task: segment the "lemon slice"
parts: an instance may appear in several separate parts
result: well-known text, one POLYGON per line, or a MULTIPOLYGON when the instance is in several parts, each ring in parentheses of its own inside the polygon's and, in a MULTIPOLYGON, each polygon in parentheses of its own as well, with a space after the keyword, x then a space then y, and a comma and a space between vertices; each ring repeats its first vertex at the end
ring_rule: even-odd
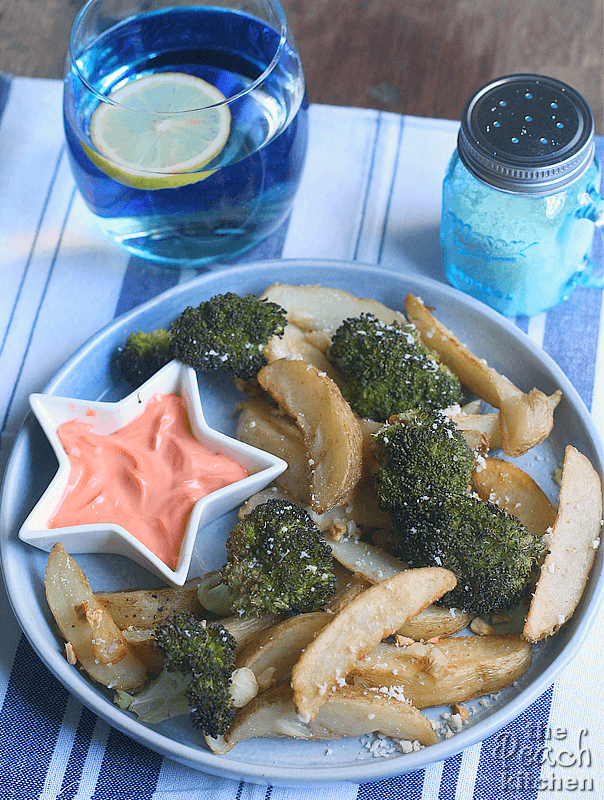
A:
POLYGON ((198 171, 218 155, 225 146, 230 130, 230 112, 227 105, 214 105, 225 102, 226 98, 216 87, 197 77, 183 73, 170 72, 153 74, 131 81, 109 95, 109 99, 118 105, 105 101, 93 113, 90 124, 90 136, 95 149, 83 144, 86 153, 99 169, 120 183, 139 189, 151 189, 172 188, 200 181, 212 174, 213 170, 198 171))

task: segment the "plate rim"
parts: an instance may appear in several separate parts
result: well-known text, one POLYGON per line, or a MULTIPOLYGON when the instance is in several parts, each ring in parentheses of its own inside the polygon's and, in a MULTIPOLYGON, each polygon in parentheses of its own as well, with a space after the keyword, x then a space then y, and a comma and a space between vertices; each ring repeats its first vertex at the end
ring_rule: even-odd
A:
MULTIPOLYGON (((413 753, 343 765, 312 767, 258 765, 249 761, 237 761, 182 743, 139 722, 116 706, 79 673, 75 673, 58 651, 27 625, 24 605, 15 589, 4 555, 11 535, 16 536, 18 531, 10 531, 5 524, 4 500, 17 459, 19 448, 25 446, 28 433, 36 423, 29 411, 16 437, 7 460, 0 496, 0 543, 3 551, 2 570, 9 601, 21 628, 37 654, 63 686, 86 706, 113 727, 158 753, 190 767, 222 777, 278 786, 312 787, 379 780, 423 768, 452 756, 492 735, 518 716, 547 689, 573 659, 587 636, 604 598, 604 569, 592 583, 592 598, 569 642, 542 673, 512 701, 476 724, 437 744, 413 753)), ((286 282, 288 269, 296 268, 356 271, 377 279, 382 276, 401 283, 401 298, 404 291, 452 296, 463 306, 467 306, 503 330, 537 358, 558 383, 582 422, 600 462, 598 471, 601 476, 604 465, 604 448, 590 413, 576 390, 558 364, 509 319, 471 297, 446 284, 430 278, 395 271, 371 264, 337 259, 293 258, 264 260, 212 270, 178 284, 113 319, 82 344, 57 371, 42 391, 51 394, 99 342, 156 307, 163 306, 179 295, 203 289, 204 284, 235 277, 248 283, 261 271, 278 270, 281 276, 272 282, 286 282)), ((324 283, 329 284, 329 275, 326 271, 324 283)))

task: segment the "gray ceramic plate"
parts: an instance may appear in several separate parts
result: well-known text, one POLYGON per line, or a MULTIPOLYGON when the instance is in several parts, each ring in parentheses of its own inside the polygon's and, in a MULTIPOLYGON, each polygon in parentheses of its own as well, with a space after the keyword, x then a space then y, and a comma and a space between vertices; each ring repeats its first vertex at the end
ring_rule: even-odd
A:
MULTIPOLYGON (((212 755, 186 715, 150 728, 113 705, 108 695, 67 664, 44 598, 43 583, 46 554, 18 540, 18 529, 56 470, 56 460, 37 422, 30 413, 17 438, 5 474, 1 502, 1 538, 4 578, 15 614, 35 650, 54 675, 92 711, 134 739, 172 759, 214 774, 256 782, 298 786, 321 785, 346 781, 367 782, 418 769, 448 757, 496 732, 540 696, 575 654, 592 625, 604 591, 601 548, 587 590, 573 619, 550 641, 535 648, 533 664, 517 684, 504 691, 488 706, 480 706, 460 733, 433 746, 408 754, 399 753, 375 759, 361 740, 347 739, 332 743, 279 739, 250 741, 239 744, 225 756, 212 755)), ((352 263, 311 260, 263 262, 214 272, 172 289, 114 321, 79 349, 44 390, 49 393, 92 400, 118 400, 130 391, 112 372, 111 355, 132 330, 148 330, 168 324, 182 309, 222 291, 261 293, 270 283, 319 284, 345 289, 360 296, 373 297, 392 307, 402 309, 407 291, 420 295, 470 348, 526 391, 535 386, 549 393, 561 387, 564 396, 557 410, 554 433, 540 446, 519 461, 554 499, 557 493, 551 474, 561 463, 565 444, 572 444, 588 456, 602 476, 604 457, 597 433, 581 398, 556 364, 509 321, 477 302, 443 284, 352 263)), ((154 585, 153 577, 132 563, 117 557, 89 555, 76 557, 96 591, 154 585)), ((231 435, 234 431, 233 405, 240 397, 228 379, 201 379, 201 396, 209 424, 231 435)), ((204 564, 194 557, 191 575, 221 566, 224 555, 224 541, 234 517, 222 517, 204 531, 215 557, 204 564)), ((437 718, 438 708, 428 713, 437 718)))

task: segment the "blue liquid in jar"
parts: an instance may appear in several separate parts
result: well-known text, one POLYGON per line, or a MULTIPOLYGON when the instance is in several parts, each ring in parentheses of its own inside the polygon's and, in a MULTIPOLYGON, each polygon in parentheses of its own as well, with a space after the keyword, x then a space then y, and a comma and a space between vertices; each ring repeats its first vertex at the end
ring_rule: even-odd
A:
POLYGON ((441 238, 446 276, 452 285, 506 315, 534 315, 554 306, 568 298, 575 287, 588 281, 591 267, 589 253, 593 239, 594 225, 587 220, 596 197, 599 183, 599 167, 595 159, 581 177, 560 191, 544 196, 523 195, 501 191, 481 182, 468 171, 456 151, 451 159, 443 185, 443 212, 441 226, 441 238))
MULTIPOLYGON (((77 186, 90 209, 109 236, 137 255, 164 263, 198 266, 229 259, 259 242, 279 227, 289 212, 301 176, 307 145, 307 107, 298 55, 286 44, 278 64, 260 85, 230 104, 231 124, 229 138, 223 150, 203 170, 216 169, 208 178, 180 187, 144 191, 121 184, 98 169, 87 156, 81 140, 91 147, 88 124, 100 101, 71 70, 67 76, 64 105, 64 121, 69 158, 77 186)), ((213 7, 176 7, 131 18, 107 31, 77 57, 80 71, 99 93, 106 94, 136 78, 159 72, 182 72, 197 76, 216 86, 227 98, 249 87, 269 65, 278 48, 280 35, 264 22, 241 13, 213 7)))

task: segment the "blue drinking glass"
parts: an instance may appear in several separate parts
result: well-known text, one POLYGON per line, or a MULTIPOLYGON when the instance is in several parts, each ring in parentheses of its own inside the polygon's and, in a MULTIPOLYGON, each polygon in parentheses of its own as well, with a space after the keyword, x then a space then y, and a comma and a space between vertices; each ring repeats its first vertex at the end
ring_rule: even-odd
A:
POLYGON ((301 62, 282 8, 276 0, 228 0, 207 6, 175 0, 88 0, 76 19, 71 36, 64 88, 64 122, 69 159, 78 189, 103 230, 119 244, 138 256, 168 265, 197 268, 233 258, 274 232, 288 216, 301 176, 307 145, 307 104, 301 62))

